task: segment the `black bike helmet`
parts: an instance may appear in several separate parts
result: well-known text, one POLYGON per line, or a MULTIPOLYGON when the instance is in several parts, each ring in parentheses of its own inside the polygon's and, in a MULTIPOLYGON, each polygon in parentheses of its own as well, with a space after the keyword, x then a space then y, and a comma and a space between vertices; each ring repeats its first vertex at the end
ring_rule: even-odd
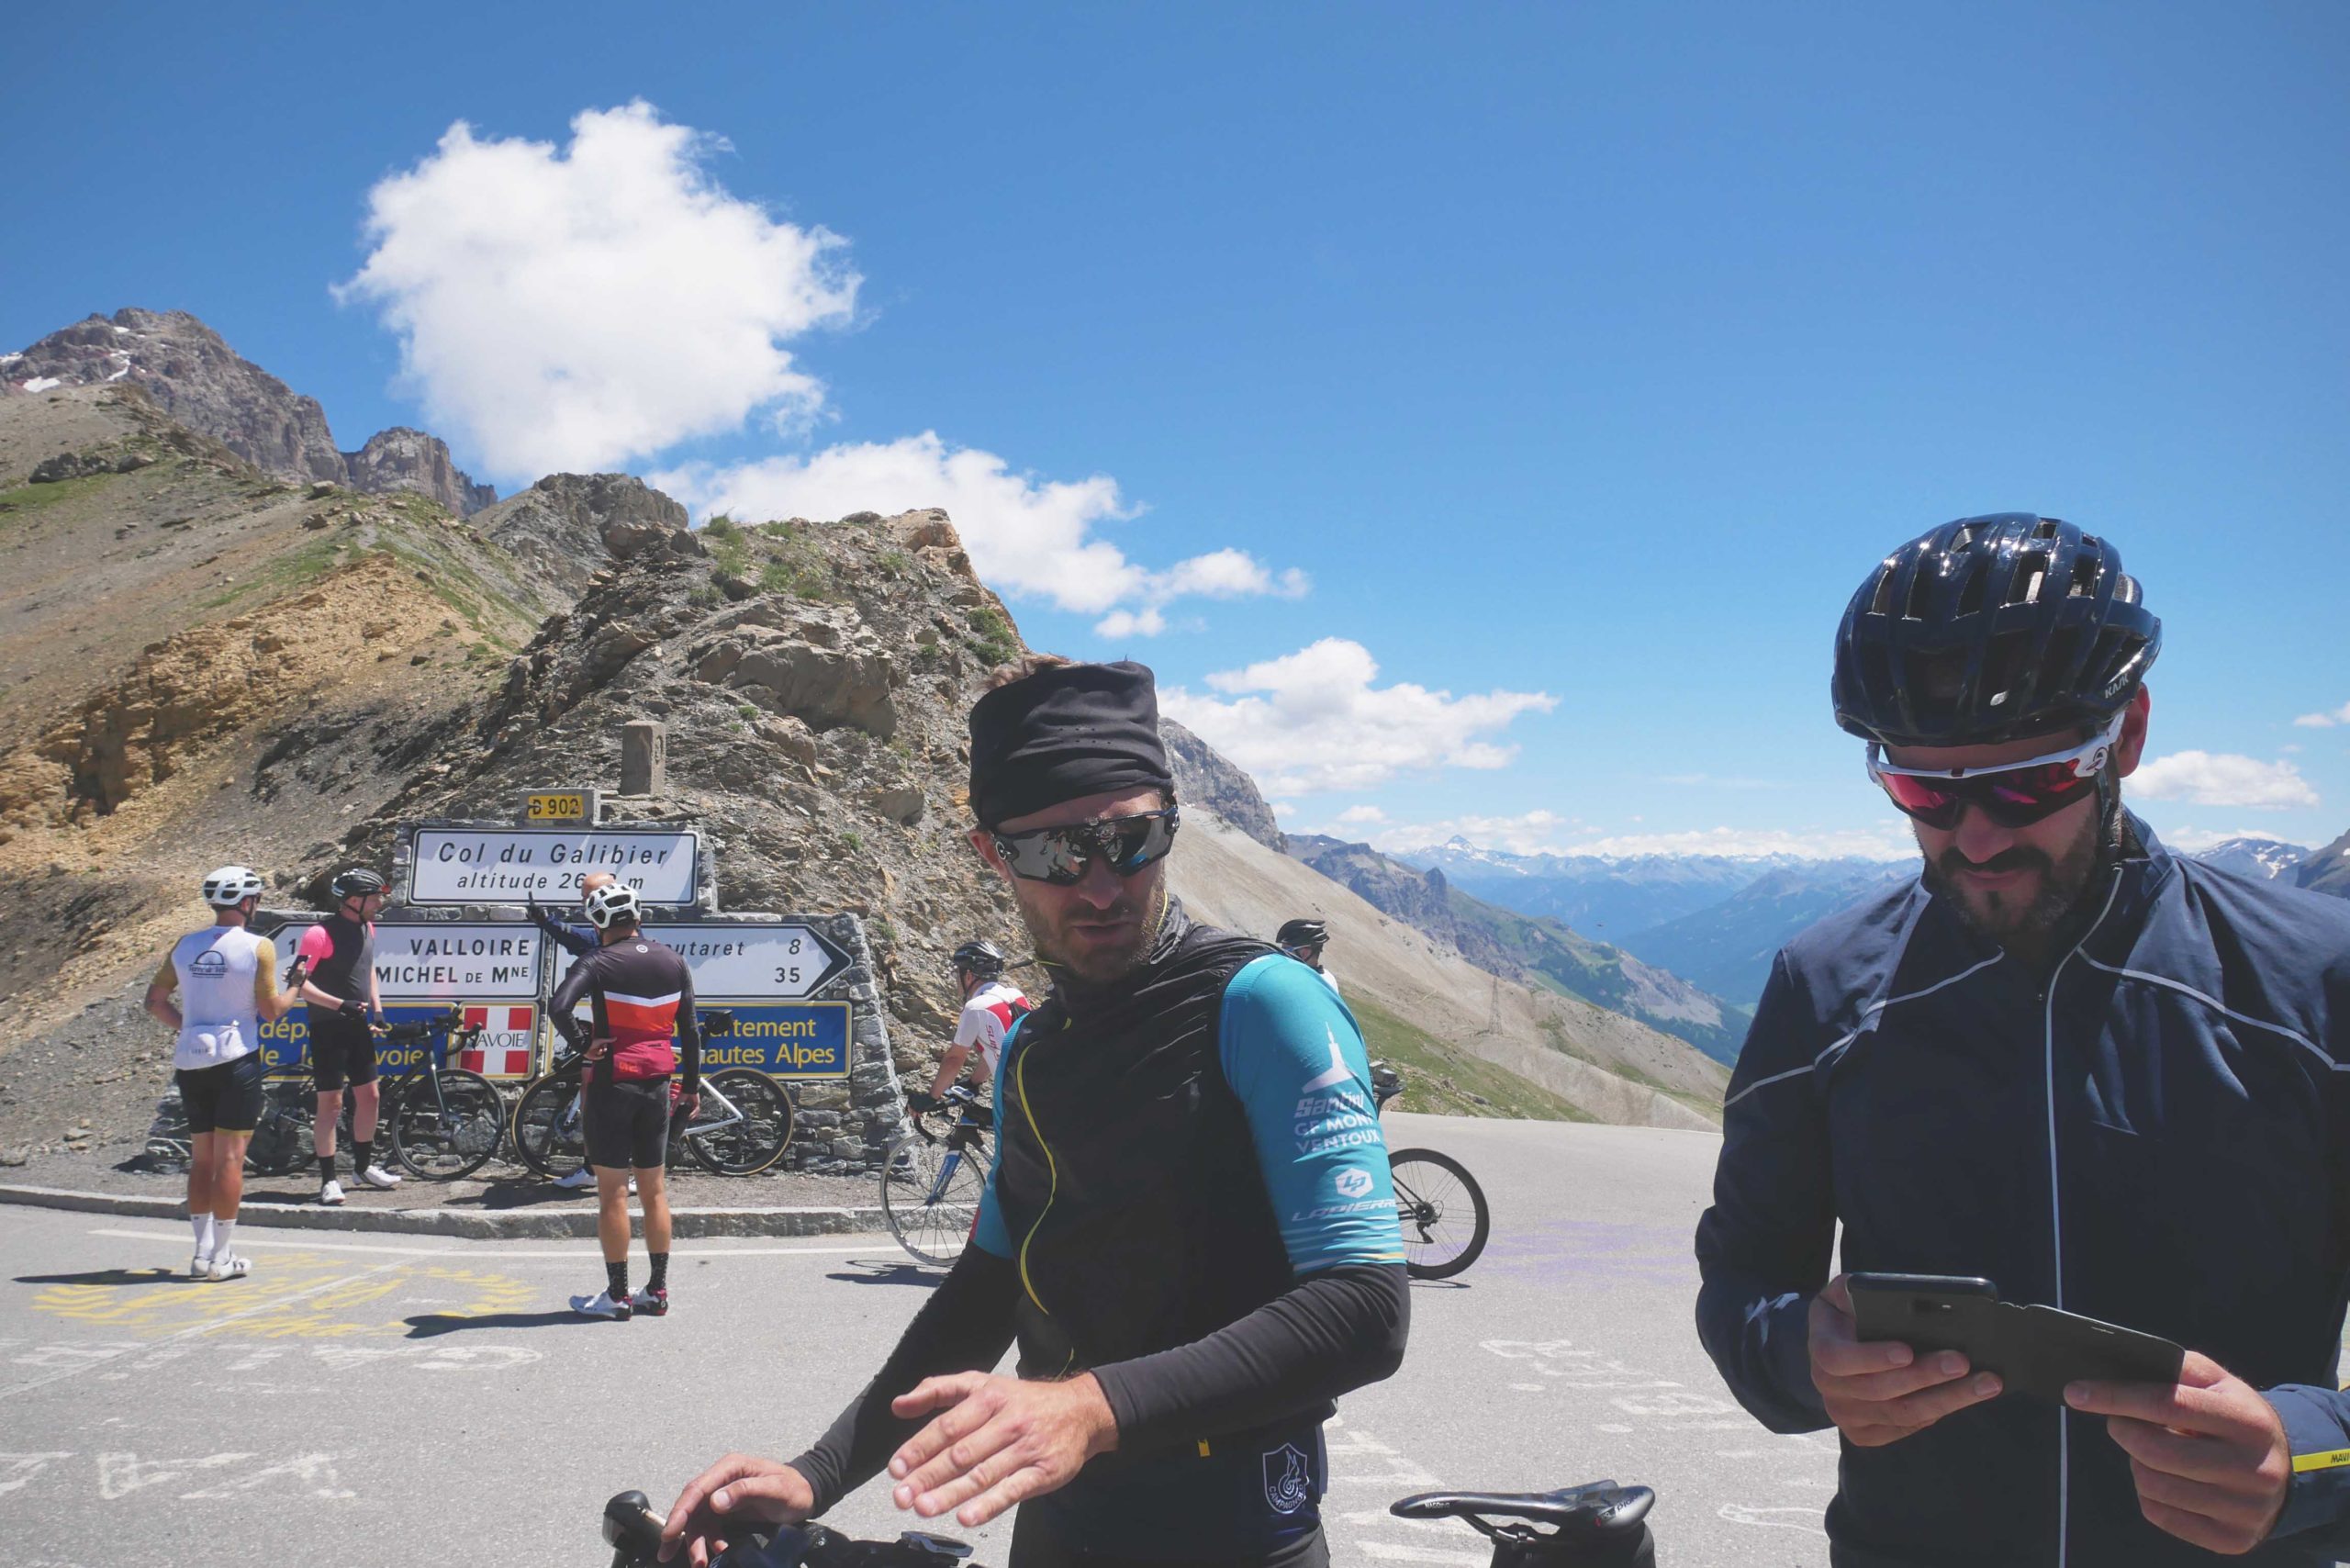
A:
POLYGON ((330 894, 337 902, 385 892, 386 887, 386 879, 372 869, 364 868, 352 868, 338 873, 330 884, 330 894))
POLYGON ((1311 947, 1326 945, 1329 938, 1326 923, 1316 919, 1298 918, 1283 923, 1276 935, 1276 945, 1285 948, 1311 947))
POLYGON ((991 941, 982 938, 966 942, 954 950, 952 957, 953 968, 957 974, 970 973, 984 978, 992 978, 1002 974, 1008 964, 1007 956, 991 941))
POLYGON ((2100 726, 2132 700, 2159 651, 2162 631, 2112 544, 2061 521, 2023 512, 1958 519, 1913 540, 1886 558, 1858 588, 1845 612, 1837 634, 1831 691, 1837 722, 1856 735, 1889 745, 1932 746, 1986 745, 2080 726, 2100 726))

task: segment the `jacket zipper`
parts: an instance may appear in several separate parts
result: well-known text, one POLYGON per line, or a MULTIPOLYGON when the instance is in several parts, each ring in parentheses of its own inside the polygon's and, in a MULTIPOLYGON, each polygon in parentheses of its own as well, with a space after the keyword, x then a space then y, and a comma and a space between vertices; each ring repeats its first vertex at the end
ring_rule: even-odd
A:
MULTIPOLYGON (((2123 874, 2122 868, 2117 868, 2110 880, 2107 900, 2095 921, 2061 959, 2050 976, 2043 991, 2045 1093, 2050 1160, 2054 1308, 2064 1311, 2061 1192, 2059 1184, 2053 1055, 2054 1049, 2053 1006, 2058 983, 2066 967, 2101 925, 2117 898, 2123 874)), ((2059 1432, 2059 1522, 2056 1568, 2067 1568, 2069 1524, 2069 1422, 2066 1409, 2060 1404, 2057 1415, 2059 1432)))
MULTIPOLYGON (((1019 1267, 1024 1288, 1037 1310, 1047 1317, 1052 1315, 1035 1291, 1028 1266, 1029 1250, 1058 1192, 1057 1163, 1036 1121, 1025 1087, 1024 1072, 1028 1051, 1024 1049, 1015 1054, 1013 1075, 1022 1110, 1039 1148, 1046 1159, 1048 1172, 1048 1197, 1021 1242, 1019 1267)), ((1073 1344, 1063 1368, 1056 1376, 1065 1375, 1075 1362, 1076 1353, 1073 1344)))

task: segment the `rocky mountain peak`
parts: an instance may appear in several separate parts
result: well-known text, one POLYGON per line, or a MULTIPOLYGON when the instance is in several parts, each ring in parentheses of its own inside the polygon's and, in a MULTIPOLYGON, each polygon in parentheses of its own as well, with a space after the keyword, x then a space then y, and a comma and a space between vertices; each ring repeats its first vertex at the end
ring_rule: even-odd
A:
POLYGON ((399 427, 378 433, 354 453, 338 450, 320 405, 240 355, 213 329, 189 312, 124 308, 110 318, 96 314, 0 359, 0 395, 36 395, 62 386, 129 381, 174 421, 221 443, 264 472, 288 480, 330 482, 370 494, 415 490, 464 516, 495 501, 495 492, 455 467, 444 442, 427 432, 399 427))
POLYGON ((537 581, 559 590, 565 599, 577 599, 609 554, 624 556, 654 537, 685 531, 688 520, 685 507, 633 476, 618 474, 554 474, 504 501, 487 506, 473 518, 476 528, 511 554, 537 581))
POLYGON ((1285 839, 1275 817, 1252 778, 1179 722, 1163 717, 1159 728, 1169 751, 1180 801, 1205 806, 1250 838, 1278 852, 1285 852, 1285 839))

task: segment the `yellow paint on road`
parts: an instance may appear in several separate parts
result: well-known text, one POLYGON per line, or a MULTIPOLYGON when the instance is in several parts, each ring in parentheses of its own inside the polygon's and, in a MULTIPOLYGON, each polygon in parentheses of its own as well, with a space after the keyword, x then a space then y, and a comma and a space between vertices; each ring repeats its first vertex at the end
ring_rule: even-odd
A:
POLYGON ((337 1338, 407 1333, 409 1316, 426 1313, 440 1318, 482 1316, 529 1309, 539 1292, 509 1275, 422 1261, 394 1263, 353 1274, 352 1260, 319 1252, 274 1252, 250 1276, 220 1283, 189 1281, 160 1270, 148 1276, 118 1273, 111 1279, 52 1283, 31 1302, 36 1311, 143 1338, 167 1337, 214 1327, 224 1337, 256 1338, 337 1338))

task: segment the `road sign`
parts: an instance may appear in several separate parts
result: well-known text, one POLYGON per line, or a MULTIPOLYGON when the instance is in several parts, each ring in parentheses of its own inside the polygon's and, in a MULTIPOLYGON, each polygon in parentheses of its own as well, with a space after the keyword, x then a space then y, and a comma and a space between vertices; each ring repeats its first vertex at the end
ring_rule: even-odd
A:
POLYGON ((705 1073, 731 1067, 751 1068, 778 1078, 795 1080, 838 1080, 849 1077, 850 1003, 840 1002, 763 1006, 736 1005, 730 1008, 736 1023, 733 1033, 703 1037, 701 1066, 705 1073))
POLYGON ((520 820, 524 825, 576 825, 584 827, 595 825, 599 815, 599 791, 588 788, 529 792, 524 795, 520 820))
POLYGON ((576 902, 580 878, 596 870, 610 871, 651 905, 690 905, 697 901, 700 838, 694 830, 620 830, 539 828, 418 828, 414 833, 408 902, 420 904, 520 902, 531 898, 555 902, 576 902))
MULTIPOLYGON (((744 1002, 755 1003, 795 1000, 812 995, 851 965, 850 957, 809 925, 715 922, 672 924, 648 924, 642 928, 645 934, 678 951, 693 973, 698 1002, 744 1002)), ((557 984, 572 962, 568 953, 558 953, 557 984)))
MULTIPOLYGON (((381 996, 386 1002, 476 1002, 536 1000, 543 934, 528 924, 377 923, 375 929, 375 969, 381 996)), ((303 935, 319 922, 296 920, 271 934, 278 962, 278 986, 283 990, 303 935)))

